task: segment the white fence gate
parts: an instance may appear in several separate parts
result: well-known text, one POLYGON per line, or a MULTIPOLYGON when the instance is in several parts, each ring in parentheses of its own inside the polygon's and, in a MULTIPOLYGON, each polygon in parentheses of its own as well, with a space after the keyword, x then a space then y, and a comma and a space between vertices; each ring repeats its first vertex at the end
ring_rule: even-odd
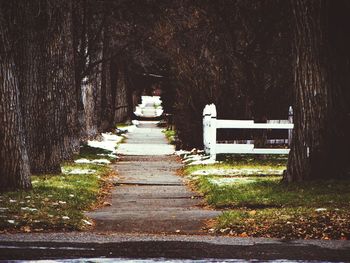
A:
POLYGON ((255 148, 253 144, 246 144, 236 143, 232 144, 224 143, 217 143, 217 129, 289 129, 288 142, 290 145, 292 130, 294 126, 292 122, 292 107, 289 108, 289 120, 283 120, 267 121, 267 123, 256 123, 252 120, 231 120, 217 119, 216 105, 212 104, 209 105, 206 105, 203 111, 203 135, 204 149, 206 154, 209 154, 211 159, 216 159, 216 154, 224 153, 249 154, 288 154, 291 149, 281 148, 255 148))

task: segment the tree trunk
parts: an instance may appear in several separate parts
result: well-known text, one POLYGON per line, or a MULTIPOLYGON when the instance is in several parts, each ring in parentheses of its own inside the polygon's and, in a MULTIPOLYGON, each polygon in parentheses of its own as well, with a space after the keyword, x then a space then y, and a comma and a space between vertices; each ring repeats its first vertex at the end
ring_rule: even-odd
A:
POLYGON ((10 53, 11 47, 9 40, 9 31, 6 23, 12 23, 12 20, 5 19, 3 12, 3 6, 0 7, 0 32, 1 36, 0 41, 0 191, 19 189, 27 189, 31 187, 29 161, 25 145, 25 138, 22 123, 22 116, 20 108, 19 93, 18 82, 14 66, 14 62, 13 55, 10 53))
POLYGON ((344 176, 349 170, 349 156, 348 152, 349 146, 349 129, 346 124, 349 123, 348 88, 350 84, 349 55, 349 32, 347 32, 349 5, 346 1, 314 0, 292 0, 292 6, 294 17, 294 38, 295 108, 293 140, 287 168, 284 178, 286 182, 336 178, 344 176))
POLYGON ((113 89, 111 75, 111 67, 112 69, 111 60, 111 53, 110 32, 107 25, 104 31, 103 44, 103 52, 102 56, 103 60, 102 62, 101 85, 101 110, 99 130, 102 131, 106 131, 112 128, 113 124, 114 114, 114 104, 113 102, 115 98, 113 95, 113 89))
POLYGON ((121 60, 116 62, 115 63, 116 67, 112 68, 115 70, 111 72, 111 73, 116 76, 115 84, 115 99, 114 106, 115 104, 114 117, 114 123, 123 122, 124 122, 128 119, 129 115, 128 108, 129 110, 128 90, 128 86, 126 74, 126 66, 125 66, 123 61, 121 60))
POLYGON ((76 92, 74 82, 74 68, 70 10, 69 1, 63 1, 59 3, 49 0, 38 0, 22 4, 18 12, 22 13, 23 18, 17 29, 23 34, 23 40, 16 45, 16 50, 19 50, 16 63, 18 67, 21 92, 22 108, 31 169, 32 173, 40 174, 45 173, 59 173, 61 169, 60 164, 63 159, 70 159, 73 153, 79 144, 78 140, 79 128, 77 117, 77 111, 76 92), (40 13, 35 15, 39 9, 40 13))

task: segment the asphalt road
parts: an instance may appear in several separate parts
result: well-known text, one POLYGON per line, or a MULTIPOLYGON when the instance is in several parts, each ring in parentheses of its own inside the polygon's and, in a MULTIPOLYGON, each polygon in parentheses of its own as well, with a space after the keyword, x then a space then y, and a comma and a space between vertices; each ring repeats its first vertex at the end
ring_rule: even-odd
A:
POLYGON ((293 260, 325 262, 350 262, 350 241, 308 240, 286 240, 259 238, 239 238, 193 235, 151 235, 119 234, 67 233, 43 233, 39 234, 0 234, 0 260, 21 260, 54 259, 101 258, 129 258, 146 259, 153 258, 162 259, 240 259, 251 260, 255 259, 261 261, 282 259, 287 260, 293 260))

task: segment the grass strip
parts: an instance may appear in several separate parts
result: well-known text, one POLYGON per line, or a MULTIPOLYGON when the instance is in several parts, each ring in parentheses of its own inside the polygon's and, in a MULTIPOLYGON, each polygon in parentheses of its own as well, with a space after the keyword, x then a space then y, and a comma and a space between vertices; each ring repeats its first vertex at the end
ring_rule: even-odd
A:
POLYGON ((204 195, 209 205, 215 208, 224 210, 223 214, 216 219, 213 225, 209 226, 210 230, 216 233, 242 237, 251 236, 257 237, 337 239, 350 239, 350 180, 335 181, 335 180, 286 184, 281 183, 282 176, 271 173, 285 168, 284 160, 240 157, 212 165, 197 165, 185 167, 185 173, 197 191, 204 195), (236 171, 242 170, 242 174, 236 171))
MULTIPOLYGON (((33 188, 29 191, 19 191, 0 194, 0 232, 34 232, 57 231, 78 231, 89 229, 94 224, 84 214, 84 212, 102 204, 111 186, 109 178, 114 175, 112 171, 107 165, 89 164, 79 164, 72 162, 61 165, 63 173, 51 175, 32 175, 32 182, 33 188)), ((102 149, 86 146, 81 147, 82 153, 74 159, 82 158, 95 159, 101 158, 100 154, 110 154, 111 152, 102 149)))

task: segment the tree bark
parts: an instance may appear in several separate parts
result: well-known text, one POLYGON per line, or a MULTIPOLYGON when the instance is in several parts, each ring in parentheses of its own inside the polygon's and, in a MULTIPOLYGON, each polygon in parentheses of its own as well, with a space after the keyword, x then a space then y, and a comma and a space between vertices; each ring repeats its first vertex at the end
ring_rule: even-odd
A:
POLYGON ((20 107, 18 81, 14 66, 14 61, 8 34, 9 34, 8 23, 12 23, 12 20, 5 19, 3 7, 1 2, 0 11, 0 92, 0 191, 19 189, 27 189, 31 188, 29 161, 25 144, 25 139, 22 122, 22 116, 20 107))
POLYGON ((294 60, 295 110, 293 139, 286 172, 284 178, 286 182, 336 178, 345 176, 349 169, 349 156, 348 152, 349 146, 349 130, 347 126, 349 122, 348 89, 350 82, 349 77, 350 73, 349 66, 349 32, 347 32, 349 5, 347 1, 313 0, 291 0, 294 19, 294 60))
POLYGON ((70 159, 73 153, 79 145, 78 137, 79 133, 79 127, 77 119, 77 110, 76 91, 74 83, 74 71, 70 5, 69 1, 56 2, 51 0, 36 0, 29 3, 23 2, 18 11, 23 18, 17 28, 23 36, 23 40, 15 45, 18 54, 16 60, 20 83, 22 108, 26 137, 31 169, 32 173, 40 174, 45 173, 60 173, 61 169, 60 164, 63 159, 70 159))

